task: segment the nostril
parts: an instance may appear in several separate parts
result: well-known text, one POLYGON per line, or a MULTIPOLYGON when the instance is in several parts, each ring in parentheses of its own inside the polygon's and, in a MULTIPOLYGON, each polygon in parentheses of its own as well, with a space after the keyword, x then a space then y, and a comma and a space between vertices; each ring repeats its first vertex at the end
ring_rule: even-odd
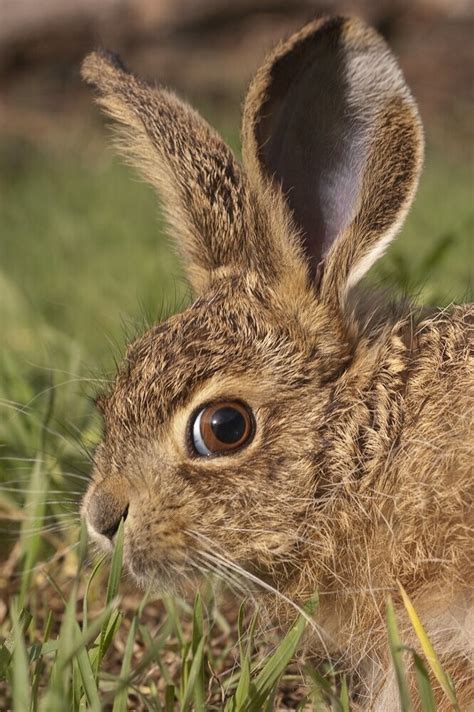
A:
POLYGON ((112 540, 116 533, 122 520, 126 521, 129 510, 129 502, 125 503, 121 500, 113 495, 109 492, 97 492, 91 499, 89 503, 87 514, 90 524, 97 533, 111 540, 112 540))
POLYGON ((100 532, 101 534, 111 540, 112 540, 117 532, 119 527, 122 520, 125 522, 127 518, 129 509, 129 505, 127 505, 120 518, 113 524, 107 529, 100 532))

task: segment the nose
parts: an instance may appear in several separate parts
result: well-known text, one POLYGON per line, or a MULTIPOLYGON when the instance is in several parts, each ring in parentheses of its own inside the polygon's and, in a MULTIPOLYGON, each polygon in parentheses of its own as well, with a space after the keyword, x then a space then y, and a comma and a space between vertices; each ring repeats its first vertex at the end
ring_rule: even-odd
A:
POLYGON ((87 518, 91 527, 99 534, 112 540, 117 531, 122 519, 125 521, 127 517, 129 508, 129 501, 124 495, 119 492, 112 492, 108 486, 107 488, 98 488, 89 500, 87 506, 87 518))

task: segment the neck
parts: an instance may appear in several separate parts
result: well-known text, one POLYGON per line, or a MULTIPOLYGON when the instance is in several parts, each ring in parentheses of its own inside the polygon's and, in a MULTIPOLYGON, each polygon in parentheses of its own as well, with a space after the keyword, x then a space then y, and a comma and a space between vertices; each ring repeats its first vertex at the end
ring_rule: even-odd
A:
POLYGON ((408 335, 409 325, 400 322, 391 329, 383 332, 375 338, 368 337, 359 340, 349 367, 338 380, 328 398, 328 415, 318 436, 322 444, 318 466, 316 500, 321 499, 324 507, 330 497, 337 506, 340 486, 350 488, 352 494, 380 482, 380 478, 387 469, 394 451, 403 431, 405 416, 404 402, 411 375, 414 346, 408 335))
POLYGON ((315 466, 315 502, 301 539, 308 544, 302 553, 301 570, 286 588, 288 597, 301 602, 319 592, 319 604, 316 616, 319 632, 309 643, 318 654, 342 657, 355 673, 376 680, 375 667, 383 680, 387 664, 385 610, 387 595, 392 594, 405 642, 413 644, 400 602, 397 582, 401 582, 426 624, 430 637, 438 642, 440 654, 449 653, 451 643, 442 637, 455 601, 463 601, 474 580, 469 553, 470 502, 468 497, 472 468, 472 400, 464 312, 448 316, 440 314, 417 324, 401 320, 389 329, 358 340, 351 363, 328 394, 324 422, 317 429, 318 454, 315 466), (369 660, 375 671, 364 672, 369 660))
POLYGON ((469 501, 467 496, 472 465, 472 422, 469 418, 469 384, 466 339, 453 340, 456 321, 442 316, 418 324, 414 330, 409 320, 399 322, 376 337, 360 339, 351 364, 338 381, 328 399, 328 417, 318 436, 322 444, 316 470, 316 499, 311 522, 305 535, 312 540, 316 554, 311 556, 312 576, 306 575, 306 583, 320 591, 321 617, 330 635, 346 650, 351 637, 359 656, 363 638, 368 646, 374 644, 377 630, 385 640, 384 610, 387 593, 397 596, 399 580, 416 603, 442 588, 453 593, 472 579, 472 564, 468 564, 469 501), (448 365, 444 374, 441 364, 443 358, 448 365))

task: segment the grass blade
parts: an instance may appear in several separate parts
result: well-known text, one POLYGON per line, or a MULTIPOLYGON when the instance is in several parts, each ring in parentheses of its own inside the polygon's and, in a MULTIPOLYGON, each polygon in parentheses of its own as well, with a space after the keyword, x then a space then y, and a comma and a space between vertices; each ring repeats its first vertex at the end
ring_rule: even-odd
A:
POLYGON ((83 631, 85 631, 87 627, 88 623, 88 602, 91 586, 93 581, 98 573, 101 569, 105 561, 106 555, 104 554, 97 560, 88 578, 85 593, 83 599, 83 631))
POLYGON ((306 674, 311 678, 313 684, 312 695, 315 710, 329 710, 329 700, 331 704, 331 709, 337 712, 343 712, 343 704, 341 699, 337 695, 335 690, 330 682, 318 670, 306 665, 305 670, 306 674))
POLYGON ((256 615, 253 616, 248 630, 244 633, 245 605, 243 604, 239 608, 238 623, 238 636, 240 655, 240 662, 241 670, 236 690, 234 696, 227 702, 226 709, 232 712, 242 709, 250 693, 251 671, 251 657, 254 633, 257 617, 256 615), (245 633, 247 636, 247 644, 244 651, 243 641, 245 633))
MULTIPOLYGON (((124 522, 122 519, 118 528, 114 545, 114 550, 112 556, 106 596, 106 605, 109 606, 117 597, 122 570, 123 556, 124 522)), ((109 626, 111 614, 105 618, 101 631, 95 664, 96 677, 98 678, 101 662, 110 644, 113 633, 118 622, 117 615, 112 622, 112 627, 109 626)))
POLYGON ((401 642, 397 625, 395 615, 392 599, 388 595, 386 607, 386 621, 390 651, 395 672, 398 688, 400 705, 402 712, 411 712, 412 708, 412 704, 409 692, 409 687, 405 671, 405 667, 402 653, 404 648, 401 642))
POLYGON ((350 707, 349 692, 346 677, 344 677, 342 681, 340 693, 340 703, 342 708, 342 712, 350 712, 350 707))
POLYGON ((76 583, 72 589, 64 614, 58 641, 58 646, 50 686, 47 694, 43 701, 41 708, 43 712, 59 712, 67 708, 70 702, 70 689, 72 680, 71 659, 71 655, 74 649, 75 639, 75 632, 77 624, 76 619, 77 587, 76 583))
POLYGON ((136 614, 132 621, 127 639, 123 657, 119 681, 119 689, 114 700, 112 712, 126 712, 127 708, 128 690, 128 684, 125 682, 129 676, 134 645, 138 627, 138 617, 136 614))
POLYGON ((197 647, 195 655, 194 655, 185 688, 181 699, 180 708, 181 712, 185 712, 189 707, 191 700, 193 696, 194 688, 196 682, 202 666, 203 654, 205 639, 202 637, 197 647))
POLYGON ((23 509, 32 513, 30 519, 25 519, 21 527, 19 540, 23 551, 23 558, 19 599, 20 603, 20 609, 24 607, 32 573, 37 562, 42 540, 40 532, 43 526, 46 509, 46 503, 48 488, 48 478, 43 469, 42 460, 39 455, 34 463, 23 509))
MULTIPOLYGON (((203 617, 203 611, 201 598, 198 593, 195 598, 193 613, 192 645, 193 659, 195 659, 198 652, 200 643, 205 640, 203 617)), ((194 705, 195 712, 204 712, 205 706, 205 676, 204 655, 202 655, 201 663, 196 678, 193 691, 194 705)))
POLYGON ((14 621, 13 626, 14 644, 12 660, 13 664, 12 677, 12 688, 13 712, 27 712, 30 708, 30 683, 28 659, 22 626, 20 622, 20 618, 17 614, 16 606, 13 606, 13 613, 14 621))
MULTIPOLYGON (((89 708, 90 712, 101 712, 102 707, 99 696, 95 676, 87 650, 83 644, 76 654, 76 658, 79 670, 83 688, 89 704, 89 708)), ((80 636, 80 629, 78 624, 76 622, 76 636, 80 636)))
POLYGON ((421 703, 423 712, 436 712, 436 706, 432 688, 428 673, 419 655, 413 652, 413 657, 419 698, 421 703))
POLYGON ((403 587, 399 583, 399 586, 405 608, 427 661, 434 675, 450 702, 456 712, 461 712, 456 697, 455 692, 450 679, 443 669, 435 651, 413 605, 403 587))
POLYGON ((44 650, 48 643, 51 631, 53 619, 52 611, 49 611, 44 632, 43 642, 40 647, 41 652, 39 652, 37 657, 35 657, 35 646, 30 647, 30 661, 36 663, 34 668, 32 685, 31 690, 31 694, 33 702, 32 711, 36 710, 37 708, 38 693, 42 674, 45 667, 45 663, 41 653, 44 650))
POLYGON ((296 622, 286 635, 278 647, 277 651, 272 655, 251 685, 251 693, 248 702, 242 709, 249 712, 259 712, 267 699, 271 695, 274 688, 294 654, 303 634, 306 624, 306 620, 301 614, 296 622))

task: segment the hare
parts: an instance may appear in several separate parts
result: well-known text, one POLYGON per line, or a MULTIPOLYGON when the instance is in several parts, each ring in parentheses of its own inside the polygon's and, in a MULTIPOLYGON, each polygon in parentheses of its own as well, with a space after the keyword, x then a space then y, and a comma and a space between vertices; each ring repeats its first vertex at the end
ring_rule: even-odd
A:
MULTIPOLYGON (((472 372, 469 357, 469 333, 474 311, 468 305, 423 313, 412 305, 386 306, 363 298, 356 285, 399 231, 414 196, 423 162, 423 132, 416 106, 396 61, 381 36, 358 19, 331 16, 313 21, 273 50, 252 81, 243 110, 242 167, 216 132, 190 107, 165 88, 149 86, 126 71, 118 58, 106 52, 94 52, 83 61, 83 78, 98 89, 99 103, 121 125, 120 146, 158 191, 195 299, 189 308, 147 331, 130 345, 111 389, 97 398, 105 428, 82 511, 93 539, 110 550, 120 521, 124 519, 124 561, 139 585, 172 590, 211 571, 240 586, 250 585, 266 611, 283 625, 316 591, 320 595, 307 650, 316 658, 329 655, 353 679, 353 709, 398 710, 398 696, 387 650, 384 620, 387 593, 394 594, 405 643, 415 645, 397 595, 397 581, 405 587, 455 684, 460 702, 467 705, 471 686, 473 551, 471 546, 472 372)), ((440 709, 451 709, 442 694, 438 689, 440 709)))

